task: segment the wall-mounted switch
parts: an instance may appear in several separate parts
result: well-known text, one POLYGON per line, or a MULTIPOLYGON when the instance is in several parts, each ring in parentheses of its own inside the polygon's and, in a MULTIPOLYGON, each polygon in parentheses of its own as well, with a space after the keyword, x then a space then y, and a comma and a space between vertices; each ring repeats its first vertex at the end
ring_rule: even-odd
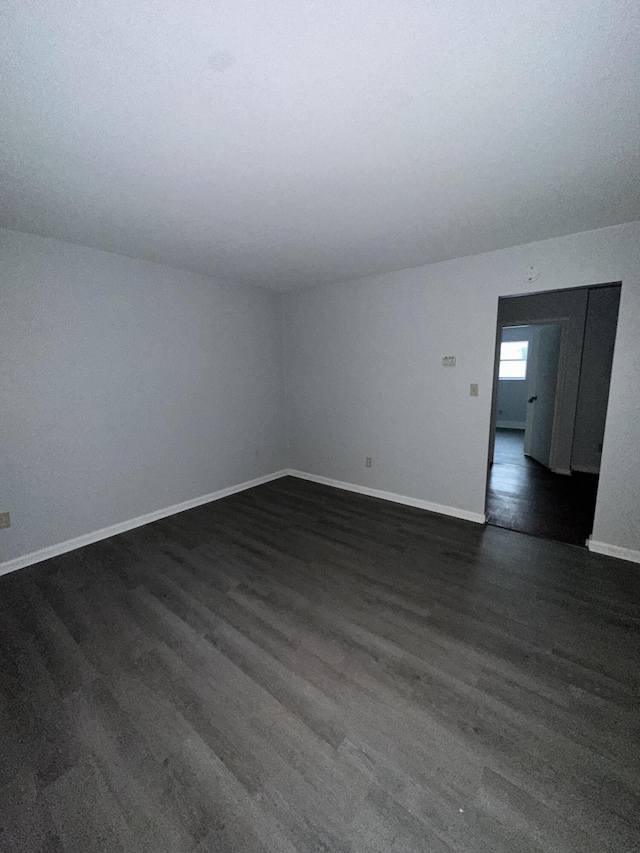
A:
POLYGON ((470 396, 474 397, 478 397, 478 384, 474 383, 470 384, 470 396))
POLYGON ((10 512, 0 512, 0 529, 10 528, 10 512))
POLYGON ((455 366, 456 362, 456 357, 454 356, 445 356, 442 360, 442 365, 445 366, 455 366))

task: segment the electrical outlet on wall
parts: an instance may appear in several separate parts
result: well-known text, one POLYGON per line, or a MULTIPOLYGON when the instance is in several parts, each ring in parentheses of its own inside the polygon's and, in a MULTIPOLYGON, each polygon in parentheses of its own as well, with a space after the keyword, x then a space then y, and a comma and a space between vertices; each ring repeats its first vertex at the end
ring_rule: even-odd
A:
POLYGON ((365 464, 368 468, 372 467, 372 458, 370 457, 366 457, 365 464))
POLYGON ((0 512, 0 529, 10 528, 10 512, 0 512))

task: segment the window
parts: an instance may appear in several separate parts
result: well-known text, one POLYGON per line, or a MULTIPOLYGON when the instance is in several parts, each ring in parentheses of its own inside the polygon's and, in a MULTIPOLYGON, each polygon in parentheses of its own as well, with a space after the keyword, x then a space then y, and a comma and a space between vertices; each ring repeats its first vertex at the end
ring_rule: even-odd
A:
POLYGON ((501 343, 500 352, 499 379, 520 380, 526 379, 526 372, 528 348, 528 341, 510 341, 501 343))

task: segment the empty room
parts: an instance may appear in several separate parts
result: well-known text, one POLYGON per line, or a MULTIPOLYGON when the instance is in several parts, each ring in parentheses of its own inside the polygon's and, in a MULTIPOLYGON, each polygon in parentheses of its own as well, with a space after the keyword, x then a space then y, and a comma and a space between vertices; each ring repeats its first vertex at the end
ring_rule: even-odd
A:
POLYGON ((243 0, 5 1, 0 20, 0 850, 5 853, 626 853, 640 849, 640 405, 640 6, 630 0, 508 2, 243 0))

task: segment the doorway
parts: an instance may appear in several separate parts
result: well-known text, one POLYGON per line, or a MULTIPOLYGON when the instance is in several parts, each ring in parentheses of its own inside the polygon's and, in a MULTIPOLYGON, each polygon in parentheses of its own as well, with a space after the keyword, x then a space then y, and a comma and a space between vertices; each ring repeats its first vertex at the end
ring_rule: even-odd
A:
POLYGON ((499 302, 486 512, 488 523, 584 547, 592 529, 595 508, 621 285, 614 284, 502 298, 499 302))

